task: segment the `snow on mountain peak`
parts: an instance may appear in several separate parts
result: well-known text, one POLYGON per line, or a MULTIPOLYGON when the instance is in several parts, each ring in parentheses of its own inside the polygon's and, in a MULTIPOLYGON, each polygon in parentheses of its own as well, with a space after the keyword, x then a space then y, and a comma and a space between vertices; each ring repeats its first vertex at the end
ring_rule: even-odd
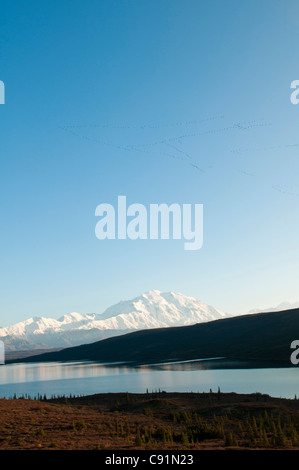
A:
POLYGON ((13 344, 15 339, 23 339, 29 342, 50 347, 61 347, 86 343, 98 340, 102 338, 135 330, 176 326, 181 326, 210 321, 226 317, 231 315, 223 313, 211 306, 205 304, 196 298, 184 296, 183 294, 172 292, 162 292, 158 290, 150 290, 131 300, 123 300, 107 309, 101 314, 82 314, 74 312, 63 315, 58 320, 44 317, 35 317, 5 328, 0 328, 0 337, 5 341, 9 337, 9 344, 13 344))
POLYGON ((64 324, 68 324, 70 323, 83 321, 87 319, 89 320, 90 319, 94 318, 94 314, 81 314, 76 312, 72 312, 64 315, 58 319, 58 321, 64 324))
POLYGON ((248 313, 260 313, 273 312, 287 310, 297 308, 299 308, 299 302, 291 302, 293 303, 286 301, 282 302, 278 305, 274 307, 263 308, 263 309, 258 308, 249 310, 248 313))
POLYGON ((171 292, 164 293, 157 290, 152 290, 141 295, 129 301, 122 301, 108 308, 103 314, 96 317, 98 321, 105 321, 115 327, 124 327, 125 324, 130 329, 137 329, 152 328, 185 325, 222 318, 229 315, 223 313, 212 307, 207 305, 196 299, 191 297, 187 297, 182 294, 171 292))

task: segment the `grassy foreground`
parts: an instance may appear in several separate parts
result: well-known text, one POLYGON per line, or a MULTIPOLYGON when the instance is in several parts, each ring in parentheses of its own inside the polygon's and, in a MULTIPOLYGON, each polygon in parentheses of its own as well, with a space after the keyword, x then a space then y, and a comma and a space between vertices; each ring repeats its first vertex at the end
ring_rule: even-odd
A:
POLYGON ((100 394, 84 397, 65 397, 35 400, 29 399, 0 399, 0 449, 71 449, 96 449, 100 450, 145 449, 157 450, 186 449, 226 449, 230 448, 259 449, 299 449, 299 400, 275 398, 257 393, 245 395, 219 392, 213 393, 168 393, 164 392, 139 394, 118 393, 100 394))

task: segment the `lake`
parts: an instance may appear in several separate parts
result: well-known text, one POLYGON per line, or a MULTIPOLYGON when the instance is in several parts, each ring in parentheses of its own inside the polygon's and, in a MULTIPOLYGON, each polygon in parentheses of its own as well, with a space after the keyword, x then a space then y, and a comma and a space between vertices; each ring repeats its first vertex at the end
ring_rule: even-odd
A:
POLYGON ((0 365, 0 397, 22 396, 27 394, 33 397, 46 394, 48 398, 54 395, 85 395, 109 392, 128 392, 142 393, 160 390, 182 392, 207 392, 211 389, 216 392, 219 386, 222 392, 252 393, 259 392, 278 397, 294 398, 295 394, 299 397, 299 371, 296 367, 264 369, 202 369, 202 361, 186 362, 144 366, 133 366, 121 364, 104 364, 88 362, 48 363, 29 363, 0 365))

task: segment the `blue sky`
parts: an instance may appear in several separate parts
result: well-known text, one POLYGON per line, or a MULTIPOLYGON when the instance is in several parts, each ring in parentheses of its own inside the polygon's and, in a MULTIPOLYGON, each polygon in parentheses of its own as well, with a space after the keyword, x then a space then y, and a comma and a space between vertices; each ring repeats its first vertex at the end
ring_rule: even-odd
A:
POLYGON ((107 307, 125 298, 132 298, 148 290, 176 291, 196 297, 225 311, 240 313, 255 307, 273 306, 284 300, 298 301, 299 223, 299 107, 290 103, 290 83, 298 78, 299 5, 295 0, 204 0, 128 0, 6 1, 1 2, 0 27, 0 78, 6 86, 6 104, 0 106, 0 156, 1 234, 0 325, 6 325, 36 315, 57 317, 71 311, 100 313, 107 307), (204 245, 200 251, 183 251, 183 241, 161 240, 98 240, 95 236, 95 207, 101 203, 116 204, 118 195, 126 195, 129 203, 198 203, 204 205, 204 245))

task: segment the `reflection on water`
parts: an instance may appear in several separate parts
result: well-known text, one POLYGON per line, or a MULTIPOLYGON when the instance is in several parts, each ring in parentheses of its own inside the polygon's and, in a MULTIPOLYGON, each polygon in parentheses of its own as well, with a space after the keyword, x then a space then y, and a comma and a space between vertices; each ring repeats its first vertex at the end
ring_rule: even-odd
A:
POLYGON ((53 363, 39 363, 9 364, 0 366, 0 397, 7 397, 27 395, 33 397, 39 394, 46 394, 49 398, 53 395, 83 395, 108 392, 130 392, 143 393, 147 390, 152 391, 160 390, 180 392, 187 391, 200 392, 217 391, 218 387, 224 392, 251 393, 259 392, 277 396, 293 398, 295 394, 299 396, 299 371, 296 367, 275 369, 206 369, 205 361, 190 361, 173 363, 139 366, 117 363, 104 364, 87 362, 53 363))
POLYGON ((9 364, 0 368, 0 385, 10 383, 19 383, 36 382, 54 380, 65 380, 75 378, 86 378, 104 376, 110 375, 111 371, 116 375, 129 373, 130 368, 120 363, 112 364, 85 362, 72 362, 66 363, 54 362, 52 363, 31 363, 9 364))

